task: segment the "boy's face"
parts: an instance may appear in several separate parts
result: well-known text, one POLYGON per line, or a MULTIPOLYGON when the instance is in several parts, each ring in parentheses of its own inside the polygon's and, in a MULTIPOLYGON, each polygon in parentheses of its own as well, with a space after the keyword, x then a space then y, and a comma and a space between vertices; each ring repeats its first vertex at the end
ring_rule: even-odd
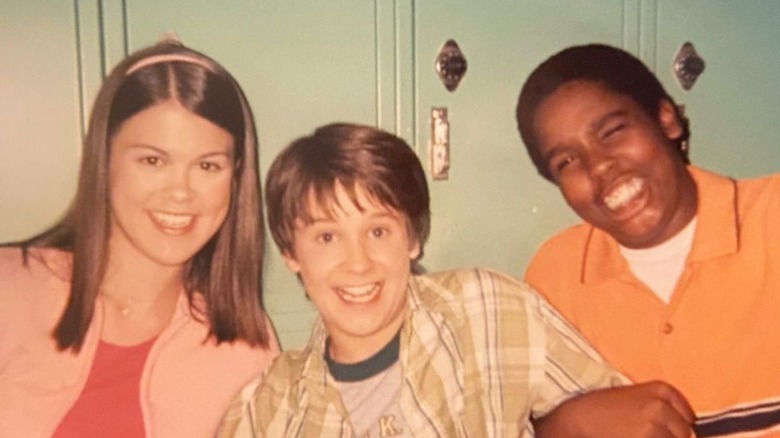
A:
POLYGON ((310 192, 309 209, 314 220, 308 224, 297 220, 293 240, 293 254, 284 254, 285 262, 290 270, 300 275, 309 296, 318 309, 331 339, 330 356, 341 363, 354 363, 368 358, 387 344, 399 330, 404 321, 411 261, 420 254, 419 243, 411 239, 405 215, 376 201, 360 186, 356 186, 356 206, 338 181, 335 188, 335 202, 322 208, 310 192))
POLYGON ((695 186, 685 165, 674 149, 672 140, 679 137, 682 130, 671 102, 663 101, 657 117, 651 117, 630 97, 611 92, 596 82, 574 81, 562 86, 543 101, 536 114, 534 126, 541 152, 555 181, 567 202, 582 219, 607 232, 625 246, 636 248, 652 247, 665 241, 685 226, 695 213, 697 201, 695 186))

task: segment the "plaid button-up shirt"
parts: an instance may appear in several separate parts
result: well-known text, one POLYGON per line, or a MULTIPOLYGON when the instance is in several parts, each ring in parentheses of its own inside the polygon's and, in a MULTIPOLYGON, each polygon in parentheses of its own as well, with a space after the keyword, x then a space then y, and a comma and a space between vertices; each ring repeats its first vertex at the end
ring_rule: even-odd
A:
MULTIPOLYGON (((407 428, 403 436, 426 437, 469 437, 482 438, 532 436, 529 418, 543 415, 570 397, 586 390, 622 384, 625 379, 610 368, 552 308, 526 285, 504 275, 484 270, 457 270, 412 277, 409 286, 408 314, 402 330, 399 358, 404 373, 399 403, 407 428)), ((290 351, 282 354, 265 377, 246 387, 234 402, 223 423, 220 437, 354 437, 352 427, 336 386, 323 359, 326 331, 319 321, 304 351, 290 351)))

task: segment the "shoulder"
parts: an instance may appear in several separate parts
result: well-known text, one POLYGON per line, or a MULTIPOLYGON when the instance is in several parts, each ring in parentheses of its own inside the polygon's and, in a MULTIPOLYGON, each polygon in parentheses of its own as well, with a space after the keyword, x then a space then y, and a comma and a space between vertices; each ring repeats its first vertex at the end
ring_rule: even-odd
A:
POLYGON ((518 283, 518 280, 506 274, 489 269, 483 268, 463 268, 457 269, 439 271, 416 276, 419 280, 425 284, 437 284, 454 289, 461 289, 473 282, 483 280, 489 280, 512 283, 518 283))
POLYGON ((737 180, 738 193, 739 201, 741 205, 754 203, 763 200, 774 203, 776 205, 780 204, 780 173, 777 173, 755 178, 737 180))
POLYGON ((780 173, 761 177, 737 181, 736 203, 739 217, 738 222, 741 245, 757 245, 764 248, 775 248, 769 253, 765 253, 765 257, 775 258, 780 255, 777 251, 780 250, 780 236, 776 230, 777 225, 780 220, 780 173))
POLYGON ((504 319, 519 312, 524 313, 529 300, 534 301, 538 298, 527 284, 509 275, 487 269, 461 269, 438 272, 414 277, 416 284, 412 297, 413 305, 426 311, 440 314, 453 323, 482 318, 488 315, 496 319, 504 319))
POLYGON ((525 280, 535 286, 540 279, 549 279, 559 274, 562 270, 581 265, 584 253, 594 229, 590 224, 580 222, 580 224, 567 228, 544 241, 533 256, 526 269, 525 280))
POLYGON ((544 241, 540 246, 534 256, 534 260, 538 259, 543 260, 550 258, 551 256, 558 257, 562 255, 567 256, 580 255, 585 245, 593 227, 586 223, 582 223, 569 227, 561 231, 544 241))
POLYGON ((0 298, 4 298, 12 294, 17 300, 24 296, 32 298, 48 292, 61 289, 66 290, 69 283, 71 260, 70 254, 58 250, 39 248, 30 248, 26 253, 19 247, 0 248, 0 298))
POLYGON ((17 274, 25 269, 29 262, 30 256, 29 251, 26 258, 21 247, 2 247, 0 250, 0 278, 6 277, 9 275, 17 274))
POLYGON ((292 350, 283 353, 276 357, 272 366, 266 373, 257 377, 244 387, 232 402, 223 419, 218 436, 223 437, 234 437, 281 436, 280 432, 286 430, 289 418, 293 414, 298 403, 293 397, 300 392, 298 388, 303 374, 306 353, 292 350))
POLYGON ((509 275, 488 269, 480 268, 460 269, 441 271, 413 277, 418 285, 418 293, 425 297, 444 297, 448 299, 463 299, 475 294, 489 294, 504 293, 524 290, 528 288, 523 282, 509 275))
POLYGON ((3 335, 3 342, 11 342, 11 338, 19 340, 24 339, 30 333, 48 337, 49 332, 60 316, 69 293, 69 282, 57 275, 57 266, 70 260, 67 255, 58 251, 42 249, 31 249, 24 258, 21 248, 0 248, 0 331, 3 335))
POLYGON ((29 248, 25 251, 20 247, 2 247, 0 250, 0 278, 11 279, 18 277, 29 277, 54 276, 59 277, 66 281, 70 276, 70 270, 72 258, 70 253, 55 249, 49 248, 29 248))
MULTIPOLYGON (((269 382, 285 382, 292 383, 303 377, 306 362, 310 355, 307 351, 295 350, 289 350, 281 353, 275 358, 267 374, 267 378, 269 382)), ((285 388, 291 385, 284 384, 285 388)))
POLYGON ((757 177, 737 179, 693 166, 689 166, 689 170, 695 181, 700 191, 700 195, 712 197, 725 197, 729 198, 736 196, 735 201, 741 210, 749 209, 755 205, 780 204, 780 173, 776 173, 757 177), (736 193, 733 192, 736 187, 736 193))

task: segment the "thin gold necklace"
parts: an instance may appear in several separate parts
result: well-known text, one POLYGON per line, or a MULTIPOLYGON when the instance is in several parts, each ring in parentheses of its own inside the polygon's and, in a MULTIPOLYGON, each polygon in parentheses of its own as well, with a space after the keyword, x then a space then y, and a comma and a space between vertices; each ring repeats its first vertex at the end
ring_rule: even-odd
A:
POLYGON ((101 293, 101 295, 119 305, 120 309, 120 314, 124 317, 129 316, 132 312, 134 304, 152 304, 155 300, 145 301, 138 301, 130 297, 116 297, 105 293, 101 293))

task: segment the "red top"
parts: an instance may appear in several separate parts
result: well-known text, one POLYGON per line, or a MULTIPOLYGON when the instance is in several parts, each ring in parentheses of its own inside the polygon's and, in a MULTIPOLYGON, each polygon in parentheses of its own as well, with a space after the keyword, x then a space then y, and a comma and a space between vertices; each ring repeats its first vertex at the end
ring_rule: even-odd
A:
POLYGON ((100 341, 91 370, 83 391, 55 431, 53 438, 61 438, 97 436, 111 436, 117 438, 126 438, 145 437, 144 425, 140 402, 140 382, 146 359, 156 337, 137 345, 131 346, 120 346, 100 341))

